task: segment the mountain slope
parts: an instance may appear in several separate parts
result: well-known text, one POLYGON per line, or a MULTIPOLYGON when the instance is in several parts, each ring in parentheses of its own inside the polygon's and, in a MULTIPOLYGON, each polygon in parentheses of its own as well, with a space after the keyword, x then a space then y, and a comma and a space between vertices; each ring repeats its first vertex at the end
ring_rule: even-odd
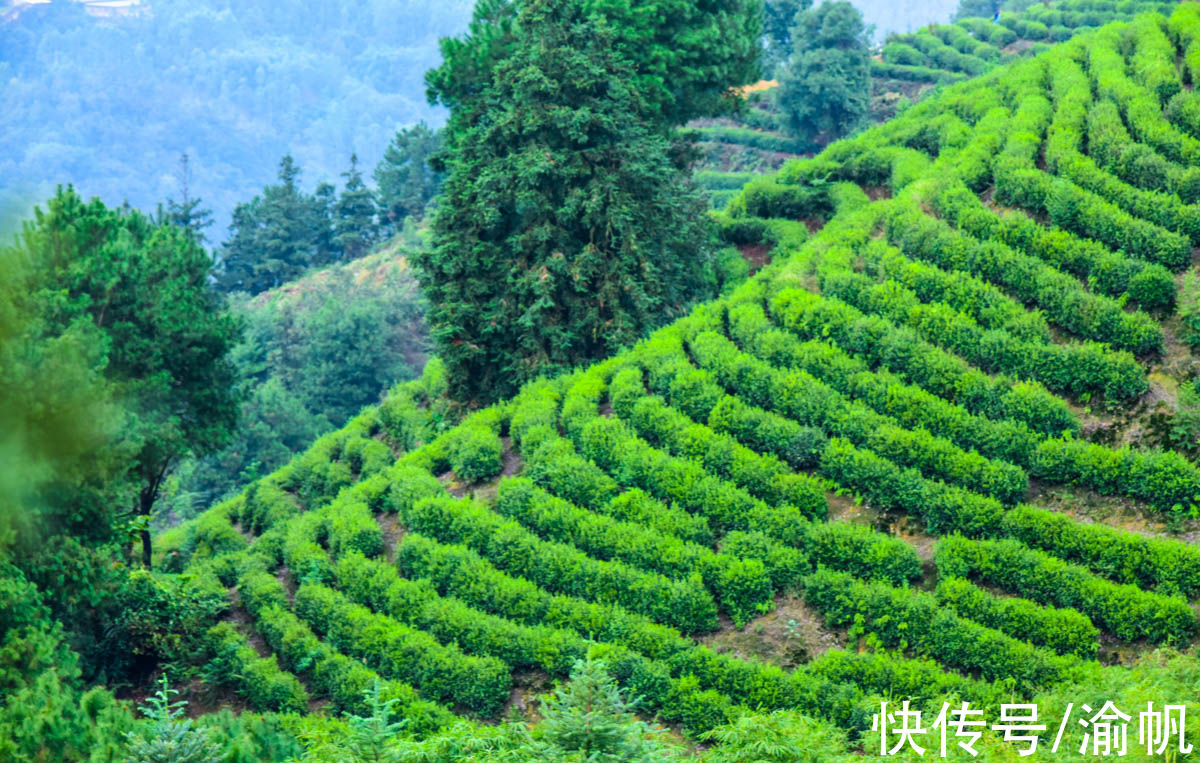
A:
MULTIPOLYGON (((1200 232, 1190 172, 1200 147, 1190 76, 1200 61, 1200 12, 1188 3, 1173 13, 1107 27, 1037 57, 953 87, 894 121, 749 185, 731 203, 723 235, 734 244, 770 250, 775 261, 733 294, 666 328, 628 352, 578 373, 529 385, 515 400, 476 413, 446 433, 412 435, 406 421, 426 421, 429 400, 413 393, 368 410, 285 467, 163 539, 165 557, 217 588, 237 589, 236 608, 307 696, 327 697, 333 710, 361 711, 361 690, 379 675, 419 734, 447 726, 452 715, 496 719, 521 692, 566 675, 577 656, 602 657, 645 712, 698 734, 747 712, 789 708, 839 725, 874 751, 869 719, 882 697, 904 697, 934 716, 946 696, 969 701, 993 721, 999 703, 1037 699, 1055 723, 1073 698, 1184 702, 1185 697, 1147 697, 1128 665, 1155 647, 1195 645, 1200 551, 1171 531, 1195 533, 1200 469, 1180 452, 1106 445, 1149 440, 1145 407, 1161 401, 1174 416, 1196 367, 1180 322, 1197 313, 1193 295, 1178 293, 1200 232)), ((1195 675, 1195 658, 1180 658, 1175 675, 1195 675)), ((295 706, 252 694, 260 710, 295 706)), ((1012 750, 988 737, 989 755, 1012 750)))

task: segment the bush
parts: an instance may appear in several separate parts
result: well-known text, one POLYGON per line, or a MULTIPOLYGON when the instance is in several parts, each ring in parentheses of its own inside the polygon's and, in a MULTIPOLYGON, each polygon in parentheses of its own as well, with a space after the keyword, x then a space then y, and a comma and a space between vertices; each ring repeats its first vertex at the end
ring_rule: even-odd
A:
POLYGON ((879 583, 865 583, 843 574, 822 569, 805 580, 805 601, 824 613, 828 624, 838 626, 851 625, 850 638, 869 637, 890 648, 907 649, 933 658, 943 665, 981 674, 986 680, 1011 679, 1037 686, 1048 687, 1079 675, 1077 661, 1041 650, 1010 636, 958 616, 953 610, 941 607, 933 595, 879 583))
POLYGON ((1029 506, 1020 506, 1007 513, 1002 521, 1002 533, 1065 560, 1080 564, 1103 576, 1119 582, 1170 594, 1178 593, 1190 597, 1200 591, 1200 550, 1182 541, 1148 537, 1099 524, 1082 523, 1063 515, 1029 506))
POLYGON ((359 502, 339 501, 330 513, 328 535, 330 552, 335 558, 350 551, 357 551, 369 557, 376 556, 384 551, 384 540, 382 531, 367 505, 359 502))
POLYGON ((499 475, 503 467, 502 457, 503 445, 499 436, 493 430, 480 426, 470 427, 462 425, 453 431, 448 447, 450 464, 459 478, 470 483, 487 481, 499 475))
MULTIPOLYGON (((1162 329, 1146 315, 1126 314, 1118 302, 1085 291, 1077 281, 1033 258, 992 240, 982 241, 952 230, 948 224, 922 214, 914 203, 908 206, 896 205, 887 217, 887 234, 890 242, 912 257, 927 260, 945 269, 963 269, 984 280, 999 284, 1024 301, 1042 306, 1055 322, 1076 334, 1141 354, 1162 349, 1162 329)), ((962 216, 976 214, 978 200, 964 186, 951 186, 935 195, 932 201, 938 213, 964 227, 962 216)))
POLYGON ((746 146, 766 151, 781 153, 801 153, 812 148, 804 143, 783 135, 745 128, 721 126, 699 128, 694 131, 699 140, 746 146))
MULTIPOLYGON (((911 432, 896 426, 895 422, 861 404, 844 401, 839 393, 806 373, 780 371, 765 362, 740 352, 732 342, 714 333, 706 332, 698 335, 687 345, 699 366, 711 370, 720 382, 754 404, 766 406, 804 425, 821 427, 831 436, 844 437, 858 445, 882 451, 899 463, 917 468, 928 474, 963 483, 970 487, 994 493, 1007 500, 1015 500, 1028 486, 1020 469, 1007 464, 989 462, 978 454, 966 453, 952 444, 919 431, 911 432)), ((863 489, 856 480, 842 485, 857 490, 863 489)), ((826 459, 823 455, 821 471, 828 476, 826 459)))
POLYGON ((595 464, 577 454, 569 441, 557 437, 544 441, 540 447, 526 458, 524 474, 545 490, 570 502, 618 519, 638 522, 652 529, 710 547, 715 539, 705 516, 692 514, 677 506, 664 504, 637 488, 621 492, 618 484, 595 464))
POLYGON ((1145 501, 1161 512, 1176 517, 1196 517, 1200 510, 1200 470, 1185 457, 1174 451, 1121 449, 1115 450, 1085 441, 1072 439, 1053 439, 1042 443, 1035 452, 1030 468, 1033 475, 1053 482, 1083 485, 1104 495, 1124 495, 1145 501))
POLYGON ((793 334, 773 328, 760 305, 747 303, 731 308, 729 312, 730 333, 739 342, 773 364, 806 371, 847 396, 862 401, 876 411, 892 417, 905 429, 924 428, 935 435, 947 438, 965 449, 975 449, 985 456, 1026 465, 1039 440, 1025 424, 1006 420, 998 421, 975 415, 960 406, 936 396, 916 386, 903 384, 899 378, 887 372, 872 373, 867 364, 826 341, 802 341, 793 334))
POLYGON ((1112 350, 1097 343, 1055 344, 1022 340, 1001 329, 985 330, 970 317, 947 305, 922 303, 912 291, 891 280, 877 285, 864 275, 838 271, 822 278, 822 294, 840 299, 866 313, 881 315, 899 325, 908 325, 929 342, 945 347, 985 371, 1038 380, 1054 391, 1077 396, 1103 393, 1121 400, 1142 394, 1148 386, 1144 371, 1131 354, 1112 350))
POLYGON ((1144 591, 1134 586, 1117 584, 1101 579, 1084 569, 1030 548, 1015 540, 971 541, 958 536, 940 540, 934 555, 940 577, 970 577, 1002 588, 1034 601, 1077 610, 1088 616, 1098 627, 1124 641, 1147 640, 1156 644, 1180 644, 1189 642, 1196 629, 1196 617, 1185 600, 1144 591))
POLYGON ((817 217, 822 218, 832 212, 829 198, 824 188, 798 185, 785 185, 768 176, 759 176, 745 185, 740 196, 735 198, 728 207, 728 213, 735 217, 785 218, 792 220, 800 220, 817 217))
POLYGON ((668 406, 657 395, 646 395, 640 368, 630 368, 617 373, 611 385, 610 399, 619 418, 630 422, 634 430, 651 442, 672 453, 702 464, 706 470, 743 488, 756 497, 773 504, 787 504, 795 506, 820 506, 824 501, 824 490, 820 483, 805 476, 792 473, 782 462, 772 456, 764 456, 745 446, 729 435, 716 432, 668 406))
POLYGON ((783 289, 769 301, 770 310, 776 321, 801 336, 831 339, 849 353, 858 353, 874 366, 886 363, 890 369, 931 392, 953 402, 958 402, 971 412, 993 418, 1011 418, 1025 423, 1035 432, 1055 434, 1068 430, 1078 431, 1079 423, 1064 403, 1043 389, 1013 384, 1003 377, 990 377, 970 367, 962 360, 919 339, 910 329, 898 328, 882 319, 866 317, 851 306, 798 289, 783 289))
POLYGON ((246 638, 229 623, 222 622, 208 630, 209 649, 212 656, 204 669, 206 683, 229 686, 245 697, 251 708, 261 712, 303 713, 308 711, 309 695, 295 676, 279 668, 275 656, 260 658, 246 638))
POLYGON ((1036 645, 1051 649, 1061 654, 1073 654, 1085 659, 1096 659, 1099 647, 1099 632, 1086 616, 1074 610, 1045 607, 1023 599, 997 597, 960 578, 947 578, 940 581, 935 592, 938 602, 955 610, 962 616, 1036 645))
POLYGON ((446 543, 464 543, 487 556, 503 568, 513 570, 550 589, 607 602, 618 602, 630 609, 675 625, 688 633, 705 632, 716 626, 716 605, 698 577, 677 581, 634 569, 622 563, 597 561, 571 546, 543 541, 519 526, 472 502, 444 497, 420 500, 402 519, 408 529, 428 535, 446 543))
POLYGON ((756 615, 769 611, 772 605, 772 580, 762 559, 743 560, 736 557, 713 553, 710 549, 649 530, 639 525, 615 520, 580 509, 537 488, 528 479, 507 480, 501 486, 494 509, 500 514, 520 522, 545 539, 574 546, 596 558, 617 560, 676 579, 685 579, 698 574, 739 628, 756 615))
POLYGON ((422 695, 436 701, 457 704, 487 716, 495 716, 509 698, 511 679, 506 665, 495 658, 482 658, 465 655, 455 646, 443 646, 428 634, 405 626, 391 618, 372 613, 364 607, 349 602, 341 594, 318 584, 305 584, 297 591, 295 604, 298 615, 307 622, 335 648, 349 656, 360 659, 386 677, 402 680, 417 687, 422 695))

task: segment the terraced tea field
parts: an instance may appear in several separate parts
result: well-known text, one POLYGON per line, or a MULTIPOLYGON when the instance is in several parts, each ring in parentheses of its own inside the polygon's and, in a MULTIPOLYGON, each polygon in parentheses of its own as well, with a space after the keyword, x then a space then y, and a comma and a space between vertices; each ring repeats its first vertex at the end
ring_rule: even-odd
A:
MULTIPOLYGON (((1192 275, 1200 223, 1200 103, 1191 85, 1200 68, 1200 7, 1190 3, 1084 34, 1041 54, 952 87, 897 119, 747 184, 719 220, 726 242, 771 255, 771 262, 740 287, 615 358, 569 376, 545 380, 441 433, 431 423, 432 381, 413 383, 281 469, 163 539, 166 565, 192 572, 194 584, 228 591, 230 614, 212 636, 230 666, 224 681, 256 709, 358 711, 377 676, 400 702, 411 731, 432 732, 462 715, 485 723, 500 718, 587 656, 601 658, 645 712, 693 736, 752 711, 792 709, 843 727, 872 750, 871 719, 882 699, 905 697, 931 714, 950 696, 988 709, 1078 686, 1104 697, 1137 658, 1159 647, 1191 648, 1197 639, 1200 550, 1192 543, 1200 501, 1200 469, 1184 452, 1147 446, 1152 410, 1174 414, 1192 383, 1200 306, 1192 275)), ((1062 26, 1081 26, 1125 4, 1063 1, 1053 10, 1062 26)), ((1159 702, 1195 702, 1195 697, 1149 697, 1159 702)))

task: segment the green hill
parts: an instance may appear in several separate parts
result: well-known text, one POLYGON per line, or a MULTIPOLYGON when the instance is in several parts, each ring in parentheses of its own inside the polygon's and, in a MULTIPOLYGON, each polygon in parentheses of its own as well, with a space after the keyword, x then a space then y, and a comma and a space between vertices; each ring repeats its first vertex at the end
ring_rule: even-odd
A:
POLYGON ((239 425, 232 441, 222 450, 205 458, 186 460, 167 480, 159 500, 159 519, 170 524, 188 518, 261 475, 276 470, 318 437, 343 425, 365 405, 377 403, 391 386, 419 375, 425 364, 428 339, 421 294, 407 262, 411 246, 397 238, 364 257, 315 270, 300 278, 254 296, 238 293, 231 299, 231 311, 246 327, 245 337, 232 354, 245 395, 239 425))
MULTIPOLYGON (((868 122, 874 125, 893 118, 899 111, 949 85, 1048 50, 1051 46, 1114 21, 1126 21, 1143 12, 1171 13, 1176 3, 1147 0, 1060 0, 1054 3, 1005 3, 997 22, 983 18, 966 18, 956 22, 924 25, 919 30, 901 33, 895 28, 880 41, 880 47, 871 62, 871 96, 868 122)), ((746 111, 735 119, 710 120, 697 124, 703 156, 695 181, 709 192, 714 208, 722 208, 733 197, 729 186, 749 174, 776 171, 788 160, 817 149, 782 133, 769 89, 748 94, 746 111)), ((882 12, 867 3, 859 3, 869 24, 882 12)), ((900 19, 914 12, 888 4, 893 18, 900 19)))
MULTIPOLYGON (((1195 164, 1200 157, 1200 110, 1190 84, 1200 62, 1200 10, 1184 3, 1168 19, 1151 14, 1084 35, 1045 53, 949 88, 895 120, 747 185, 721 218, 727 241, 770 253, 773 262, 740 288, 616 357, 575 374, 530 384, 513 400, 475 413, 447 432, 430 427, 436 383, 409 385, 269 476, 160 539, 163 563, 229 599, 211 648, 240 656, 207 675, 259 711, 301 709, 328 699, 324 712, 363 712, 362 693, 377 677, 414 734, 445 730, 457 715, 486 723, 525 707, 524 696, 567 674, 578 657, 602 658, 642 711, 694 736, 753 711, 794 710, 841 729, 870 754, 879 745, 870 723, 881 699, 905 698, 934 718, 944 700, 969 701, 993 722, 1001 702, 1035 701, 1052 727, 1072 703, 1112 700, 1126 714, 1177 701, 1200 714, 1193 690, 1200 553, 1191 542, 1200 510, 1200 469, 1183 451, 1194 444, 1197 301, 1192 254, 1200 236, 1195 164)), ((990 731, 980 745, 986 760, 1013 755, 990 731)), ((1084 732, 1073 724, 1066 746, 1076 750, 1084 732)))

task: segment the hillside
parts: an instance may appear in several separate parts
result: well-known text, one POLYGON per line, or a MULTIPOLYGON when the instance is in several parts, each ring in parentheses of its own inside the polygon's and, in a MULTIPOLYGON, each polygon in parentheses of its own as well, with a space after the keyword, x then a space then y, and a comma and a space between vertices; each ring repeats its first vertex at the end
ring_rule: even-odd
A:
POLYGON ((314 270, 300 278, 254 296, 235 294, 229 308, 247 328, 243 342, 232 353, 245 396, 238 428, 232 442, 214 455, 182 462, 169 477, 160 498, 159 521, 169 525, 185 519, 261 475, 276 470, 321 435, 342 426, 365 405, 377 403, 390 387, 418 376, 425 365, 428 340, 422 297, 407 260, 412 248, 421 244, 397 238, 364 257, 314 270))
POLYGON ((439 61, 438 39, 465 29, 473 4, 467 0, 444 2, 378 0, 353 4, 263 0, 153 0, 136 15, 97 19, 84 4, 61 2, 24 7, 9 23, 0 23, 0 95, 7 107, 0 116, 0 227, 9 213, 25 216, 34 203, 51 195, 56 184, 72 182, 84 195, 150 210, 169 197, 181 198, 180 154, 190 154, 190 192, 216 213, 211 238, 222 241, 234 206, 251 198, 274 174, 281 155, 290 152, 304 170, 304 183, 337 182, 355 151, 369 175, 398 129, 423 119, 437 124, 444 116, 425 101, 423 75, 439 61))
MULTIPOLYGON (((217 638, 240 657, 208 678, 257 710, 363 711, 362 691, 378 678, 415 735, 446 729, 456 715, 483 722, 476 733, 502 747, 486 723, 527 709, 527 695, 566 675, 578 657, 602 658, 644 713, 694 736, 753 711, 796 710, 846 732, 852 748, 878 750, 870 719, 882 700, 904 697, 934 718, 944 699, 969 701, 992 721, 1001 702, 1036 701, 1051 728, 1081 702, 1113 701, 1125 713, 1182 701, 1194 716, 1199 558, 1200 468, 1181 452, 1150 447, 1170 432, 1183 450, 1196 443, 1193 343, 1200 316, 1193 259, 1200 232, 1200 116, 1191 84, 1200 64, 1200 9, 1189 2, 1171 14, 1112 25, 940 93, 890 122, 746 186, 721 218, 725 240, 773 261, 742 287, 616 357, 571 375, 529 384, 514 400, 476 412, 449 432, 430 432, 429 387, 409 386, 235 497, 161 539, 161 558, 225 600, 217 638)), ((1012 757, 1014 751, 989 732, 979 744, 985 760, 1012 757)), ((1063 745, 1076 750, 1085 732, 1072 723, 1063 745)))
MULTIPOLYGON (((1143 0, 1060 0, 1051 7, 1043 3, 1003 3, 998 23, 982 18, 967 18, 952 24, 946 22, 956 9, 950 6, 941 14, 924 4, 919 12, 889 4, 891 25, 875 39, 880 47, 871 62, 871 96, 867 123, 877 125, 950 84, 959 82, 1048 49, 1052 45, 1110 22, 1126 20, 1145 12, 1171 13, 1175 3, 1143 0), (921 18, 917 23, 901 22, 906 18, 921 18)), ((696 175, 697 184, 709 191, 714 208, 721 209, 751 176, 779 169, 786 160, 814 152, 814 147, 782 134, 778 112, 772 104, 772 89, 767 88, 748 94, 746 111, 737 118, 698 123, 703 159, 696 175)), ((883 12, 871 3, 856 3, 868 24, 878 24, 883 12)))

